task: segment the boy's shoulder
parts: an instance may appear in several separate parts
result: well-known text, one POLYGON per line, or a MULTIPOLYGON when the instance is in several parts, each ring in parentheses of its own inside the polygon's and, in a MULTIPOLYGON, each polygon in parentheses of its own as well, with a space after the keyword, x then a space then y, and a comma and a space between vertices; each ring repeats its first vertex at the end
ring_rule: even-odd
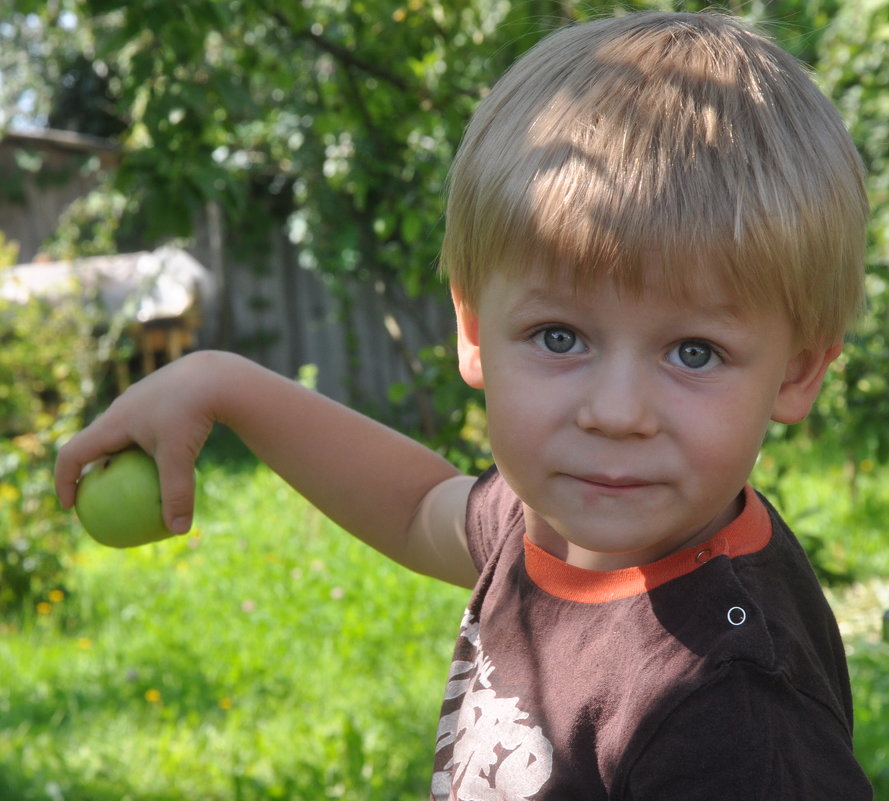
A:
POLYGON ((508 538, 521 537, 524 533, 523 504, 502 477, 495 463, 478 476, 469 494, 466 511, 466 529, 468 546, 477 568, 480 572, 503 541, 508 538))

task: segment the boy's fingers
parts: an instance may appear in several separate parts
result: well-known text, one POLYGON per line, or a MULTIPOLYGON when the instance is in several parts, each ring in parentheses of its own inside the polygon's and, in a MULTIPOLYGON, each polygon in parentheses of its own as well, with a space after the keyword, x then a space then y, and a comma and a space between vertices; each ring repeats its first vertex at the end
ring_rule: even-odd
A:
POLYGON ((190 530, 193 518, 195 490, 194 457, 190 454, 177 453, 165 448, 154 454, 159 473, 164 520, 169 530, 175 534, 184 534, 190 530))
POLYGON ((56 492, 63 510, 72 507, 76 497, 77 483, 84 468, 90 463, 132 445, 132 441, 126 436, 104 430, 102 434, 95 429, 88 428, 60 448, 56 461, 54 475, 56 492))
POLYGON ((54 478, 56 493, 63 509, 68 509, 73 505, 76 495, 76 481, 82 469, 64 448, 59 452, 55 465, 54 478))
MULTIPOLYGON (((195 486, 193 459, 190 455, 171 453, 163 450, 154 456, 159 472, 164 521, 172 533, 185 533, 190 529, 192 520, 195 486)), ((134 444, 131 440, 106 439, 94 442, 85 431, 60 449, 55 468, 55 487, 62 508, 67 509, 73 506, 76 499, 78 481, 84 468, 89 463, 134 444)))

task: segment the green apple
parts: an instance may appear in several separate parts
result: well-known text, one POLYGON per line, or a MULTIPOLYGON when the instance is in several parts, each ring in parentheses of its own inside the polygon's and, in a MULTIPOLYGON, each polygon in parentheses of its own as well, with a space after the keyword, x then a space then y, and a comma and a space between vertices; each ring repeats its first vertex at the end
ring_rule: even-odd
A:
POLYGON ((106 457, 88 465, 79 481, 75 505, 76 512, 87 533, 101 544, 118 548, 133 547, 173 536, 162 519, 160 486, 157 467, 153 459, 141 449, 131 448, 106 457))

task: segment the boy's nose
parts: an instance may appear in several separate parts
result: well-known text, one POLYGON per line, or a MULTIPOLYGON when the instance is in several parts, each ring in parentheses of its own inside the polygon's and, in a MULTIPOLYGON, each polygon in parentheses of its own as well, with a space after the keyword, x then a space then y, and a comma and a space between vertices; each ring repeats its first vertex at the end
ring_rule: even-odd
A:
POLYGON ((577 411, 577 423, 580 428, 614 438, 637 436, 642 437, 652 436, 657 431, 656 399, 651 396, 652 389, 644 379, 629 369, 599 370, 590 379, 577 411))

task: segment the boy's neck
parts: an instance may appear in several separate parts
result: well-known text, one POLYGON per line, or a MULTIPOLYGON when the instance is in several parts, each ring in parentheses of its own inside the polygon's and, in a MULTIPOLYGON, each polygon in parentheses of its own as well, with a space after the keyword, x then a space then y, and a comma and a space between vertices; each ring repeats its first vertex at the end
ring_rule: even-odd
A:
POLYGON ((742 490, 720 514, 679 542, 664 543, 662 549, 653 549, 638 553, 600 552, 587 549, 573 543, 557 532, 529 507, 523 504, 527 536, 536 546, 572 566, 592 571, 612 571, 649 564, 706 541, 728 525, 740 515, 744 507, 744 494, 742 490))

